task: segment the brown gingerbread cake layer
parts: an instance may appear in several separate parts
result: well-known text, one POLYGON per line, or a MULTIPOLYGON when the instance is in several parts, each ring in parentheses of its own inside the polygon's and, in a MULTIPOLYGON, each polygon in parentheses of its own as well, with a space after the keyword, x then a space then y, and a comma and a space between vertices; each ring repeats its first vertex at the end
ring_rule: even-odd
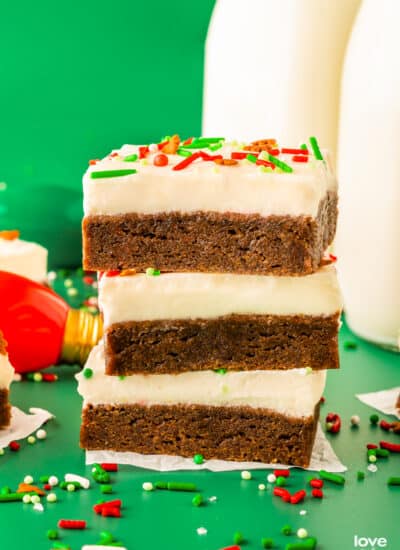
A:
POLYGON ((198 319, 142 321, 131 321, 112 324, 106 331, 105 338, 106 375, 126 375, 142 373, 151 374, 159 374, 216 369, 245 370, 287 369, 309 367, 316 369, 334 369, 339 367, 338 342, 339 313, 327 316, 230 315, 213 319, 198 319))
POLYGON ((9 403, 9 389, 0 389, 0 429, 2 429, 9 426, 11 419, 11 407, 9 403))
POLYGON ((191 457, 200 452, 206 459, 217 459, 239 461, 252 461, 289 464, 305 467, 309 465, 319 414, 319 406, 316 407, 314 415, 307 418, 298 418, 286 416, 267 409, 259 409, 248 407, 217 407, 198 405, 153 405, 148 407, 136 404, 128 405, 87 405, 82 411, 81 446, 88 450, 105 450, 137 452, 143 454, 161 454, 191 457))
POLYGON ((221 213, 202 211, 188 214, 177 212, 142 215, 134 213, 115 215, 90 215, 83 219, 83 264, 85 269, 99 271, 133 269, 143 271, 150 266, 165 271, 181 272, 186 271, 253 273, 281 275, 305 275, 316 271, 320 264, 324 251, 334 238, 337 215, 337 194, 332 192, 321 201, 317 218, 306 216, 272 216, 265 217, 255 214, 221 213))

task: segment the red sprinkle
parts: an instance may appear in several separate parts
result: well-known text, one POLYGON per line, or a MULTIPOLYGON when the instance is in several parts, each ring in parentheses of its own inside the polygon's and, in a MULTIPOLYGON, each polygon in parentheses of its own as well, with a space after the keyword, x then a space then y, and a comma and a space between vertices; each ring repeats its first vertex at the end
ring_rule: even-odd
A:
POLYGON ((237 160, 241 160, 246 159, 246 158, 248 154, 252 154, 253 156, 258 157, 259 153, 257 152, 232 152, 231 154, 231 158, 237 160))
POLYGON ((381 420, 379 424, 382 429, 386 431, 389 431, 393 428, 392 423, 390 423, 384 420, 381 420))
POLYGON ((52 489, 52 486, 50 484, 46 484, 43 486, 44 490, 48 491, 52 489))
POLYGON ((274 164, 267 161, 261 159, 257 159, 256 161, 256 165, 259 165, 269 167, 273 169, 275 169, 275 165, 274 164))
POLYGON ((101 159, 91 159, 93 160, 89 160, 89 165, 96 165, 96 163, 101 159))
POLYGON ((274 487, 273 492, 274 495, 279 497, 286 502, 290 502, 291 498, 289 491, 281 487, 274 487))
POLYGON ((168 157, 166 154, 162 153, 158 153, 158 154, 154 156, 153 160, 153 164, 156 166, 161 167, 168 165, 168 157))
POLYGON ((11 441, 8 446, 9 446, 9 449, 14 452, 18 452, 20 449, 20 444, 16 441, 11 441))
POLYGON ((241 550, 240 546, 236 545, 232 545, 232 546, 225 547, 220 550, 241 550))
POLYGON ((114 463, 101 463, 100 466, 106 471, 110 472, 114 472, 118 471, 118 464, 114 463))
POLYGON ((332 262, 336 262, 337 260, 337 256, 333 255, 334 254, 329 254, 329 258, 332 262))
POLYGON ((56 374, 50 373, 43 373, 42 376, 42 381, 50 383, 56 382, 58 380, 58 376, 56 374))
POLYGON ((311 480, 310 481, 310 486, 316 489, 320 489, 322 488, 324 484, 323 480, 319 479, 313 479, 311 480))
POLYGON ((326 417, 325 422, 330 425, 328 426, 327 427, 327 431, 331 432, 332 433, 337 433, 340 431, 341 427, 341 421, 340 416, 336 413, 329 413, 326 417))
POLYGON ((167 141, 162 142, 158 144, 157 143, 158 149, 159 150, 163 150, 161 149, 169 143, 169 140, 165 140, 167 141))
POLYGON ((59 528, 70 529, 85 529, 86 527, 86 521, 84 520, 68 520, 62 519, 58 521, 58 526, 59 528))
POLYGON ((139 154, 139 159, 144 159, 147 155, 149 152, 149 147, 147 146, 142 146, 138 148, 139 154))
POLYGON ((388 442, 384 441, 380 441, 380 447, 383 449, 389 450, 389 451, 397 453, 400 453, 400 444, 395 444, 388 442))
POLYGON ((281 151, 284 154, 289 154, 306 156, 310 153, 309 152, 307 149, 289 148, 282 148, 281 151))
POLYGON ((187 139, 183 142, 183 145, 188 145, 192 143, 194 138, 192 137, 191 137, 187 139))
POLYGON ((119 516, 121 515, 117 516, 115 510, 119 510, 120 509, 122 505, 122 501, 118 499, 119 500, 115 500, 109 501, 99 504, 94 505, 93 508, 94 512, 99 515, 108 515, 104 513, 105 510, 109 511, 110 509, 111 511, 109 515, 115 517, 121 517, 119 516))
POLYGON ((273 472, 276 477, 286 477, 286 478, 290 476, 290 470, 288 469, 277 469, 273 472))
POLYGON ((201 152, 197 152, 188 157, 185 157, 180 163, 176 164, 173 168, 174 171, 179 171, 187 167, 188 166, 197 159, 202 157, 201 152))
POLYGON ((223 158, 223 156, 221 155, 212 155, 208 154, 203 151, 199 151, 199 154, 204 161, 213 161, 218 160, 223 158))
POLYGON ((101 511, 101 515, 104 517, 121 517, 121 513, 120 508, 107 506, 108 507, 103 507, 101 511))
POLYGON ((111 271, 106 271, 105 274, 107 277, 114 277, 119 275, 120 273, 120 271, 118 270, 109 270, 111 271))
POLYGON ((278 156, 280 154, 280 150, 278 149, 273 149, 269 150, 268 148, 268 153, 273 156, 278 156))
POLYGON ((326 400, 324 396, 321 396, 320 401, 321 404, 325 403, 326 400))
POLYGON ((314 498, 317 498, 322 499, 324 495, 323 496, 323 491, 320 489, 317 488, 313 489, 311 493, 314 498))
POLYGON ((118 152, 113 152, 115 153, 112 153, 108 156, 112 157, 110 158, 118 156, 118 152))
POLYGON ((94 281, 94 278, 90 276, 84 276, 83 278, 83 282, 87 285, 92 285, 94 281))
POLYGON ((294 495, 291 496, 290 501, 291 504, 297 504, 303 501, 306 495, 306 491, 304 490, 299 490, 301 491, 297 491, 294 495))
POLYGON ((378 447, 377 445, 373 444, 368 444, 366 445, 367 449, 371 450, 372 449, 377 449, 378 447))
POLYGON ((295 162, 300 162, 307 163, 308 161, 308 156, 304 155, 296 155, 292 157, 292 160, 295 162))

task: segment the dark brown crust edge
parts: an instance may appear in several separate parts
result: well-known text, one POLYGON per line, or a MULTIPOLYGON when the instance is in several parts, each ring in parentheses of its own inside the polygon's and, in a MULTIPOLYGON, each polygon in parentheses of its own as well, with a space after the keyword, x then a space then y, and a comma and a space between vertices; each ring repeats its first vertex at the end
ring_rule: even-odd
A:
POLYGON ((9 389, 0 389, 0 429, 4 429, 4 428, 8 427, 11 421, 11 407, 9 403, 9 389))
POLYGON ((90 215, 83 219, 83 264, 85 269, 97 271, 132 269, 143 271, 150 266, 165 271, 183 272, 187 271, 251 273, 282 275, 305 275, 316 271, 320 265, 324 251, 333 240, 336 228, 337 210, 337 193, 329 192, 321 202, 317 218, 306 216, 262 216, 254 214, 222 213, 200 211, 189 214, 177 212, 143 215, 132 213, 117 215, 90 215))
POLYGON ((105 346, 106 374, 111 375, 150 374, 159 374, 218 369, 237 370, 283 370, 308 367, 318 370, 323 369, 335 369, 339 367, 338 341, 339 313, 328 316, 311 316, 239 315, 235 314, 211 319, 143 321, 139 322, 132 321, 112 324, 105 332, 105 346))
POLYGON ((89 450, 100 450, 127 451, 145 454, 161 454, 191 457, 200 452, 206 459, 216 459, 238 461, 254 461, 266 463, 280 463, 305 467, 309 466, 319 415, 319 404, 315 409, 314 416, 303 418, 293 418, 265 409, 256 409, 249 407, 216 407, 197 405, 155 405, 147 407, 135 404, 128 405, 88 405, 83 409, 80 444, 83 448, 89 450))

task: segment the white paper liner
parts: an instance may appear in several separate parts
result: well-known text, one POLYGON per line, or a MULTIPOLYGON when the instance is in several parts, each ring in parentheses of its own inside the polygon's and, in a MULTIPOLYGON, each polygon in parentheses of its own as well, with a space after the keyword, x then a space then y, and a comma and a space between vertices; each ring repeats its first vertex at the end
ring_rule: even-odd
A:
POLYGON ((13 405, 11 412, 11 426, 0 431, 0 448, 6 447, 10 442, 26 438, 35 431, 40 428, 39 427, 54 416, 49 411, 39 408, 29 408, 29 415, 13 405))
POLYGON ((356 394, 357 398, 364 403, 387 415, 393 415, 399 419, 400 419, 400 412, 396 408, 396 403, 400 393, 400 386, 389 389, 375 392, 360 394, 356 394))
MULTIPOLYGON (((291 467, 283 464, 267 464, 256 462, 241 462, 217 460, 209 460, 200 465, 196 465, 191 458, 185 458, 177 456, 157 455, 146 455, 130 452, 100 451, 86 451, 86 464, 101 463, 112 463, 125 464, 158 471, 193 470, 207 469, 214 472, 249 469, 284 468, 291 467)), ((307 470, 319 470, 323 469, 332 472, 343 472, 348 469, 342 464, 334 452, 330 444, 326 438, 320 425, 318 427, 310 464, 307 470)))

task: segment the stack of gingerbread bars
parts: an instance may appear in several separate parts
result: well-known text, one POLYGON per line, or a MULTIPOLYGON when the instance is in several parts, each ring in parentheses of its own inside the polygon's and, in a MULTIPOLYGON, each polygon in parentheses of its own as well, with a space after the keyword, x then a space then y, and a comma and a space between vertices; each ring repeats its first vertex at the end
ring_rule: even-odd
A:
POLYGON ((319 405, 325 385, 326 370, 338 368, 338 333, 341 301, 333 259, 325 251, 334 238, 337 214, 337 184, 326 154, 322 153, 315 138, 299 148, 284 148, 271 139, 239 144, 220 138, 193 138, 182 141, 175 135, 147 146, 126 145, 99 161, 92 161, 84 177, 84 200, 83 241, 85 269, 99 271, 99 302, 105 325, 104 341, 92 351, 84 370, 79 376, 79 391, 84 398, 80 444, 87 450, 108 450, 190 457, 200 453, 206 459, 292 464, 305 467, 309 464, 319 416, 319 405))

